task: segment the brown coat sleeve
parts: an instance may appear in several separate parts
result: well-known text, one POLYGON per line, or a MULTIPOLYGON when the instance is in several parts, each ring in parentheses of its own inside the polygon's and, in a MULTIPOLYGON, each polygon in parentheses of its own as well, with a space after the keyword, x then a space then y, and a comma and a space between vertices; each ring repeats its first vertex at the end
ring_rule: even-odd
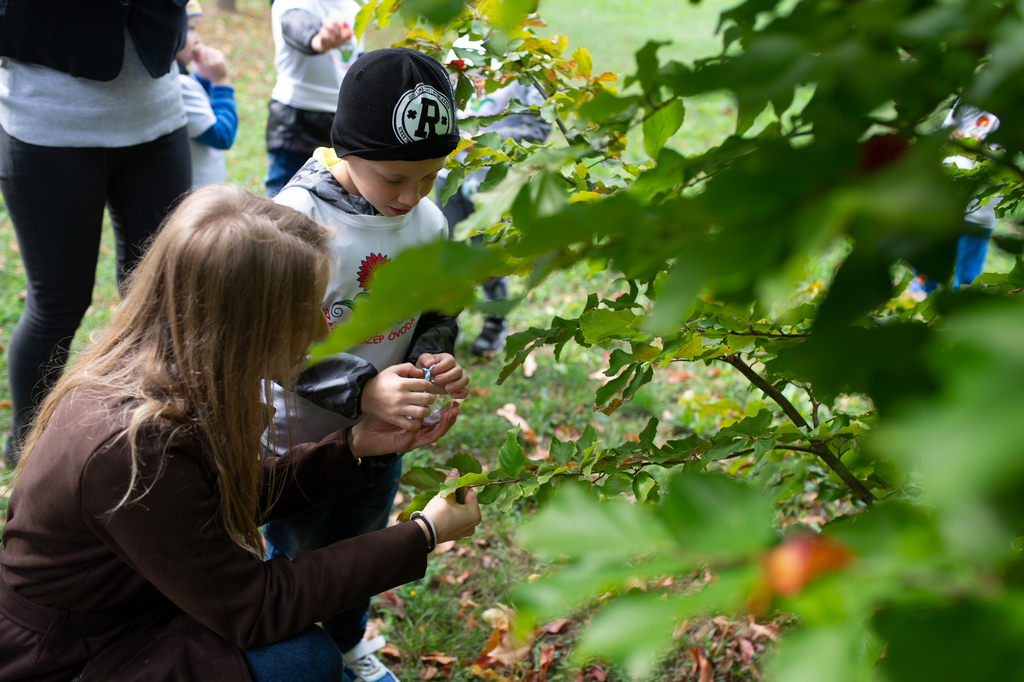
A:
MULTIPOLYGON (((233 544, 217 519, 217 495, 198 452, 183 446, 168 448, 165 470, 142 499, 108 517, 103 514, 115 505, 129 478, 128 447, 115 447, 93 457, 82 473, 83 511, 90 526, 112 551, 190 616, 243 649, 267 645, 299 633, 308 626, 355 605, 377 593, 423 576, 426 568, 426 541, 418 525, 406 523, 337 543, 306 554, 295 561, 277 560, 266 562, 233 544)), ((334 437, 296 452, 281 500, 281 512, 295 501, 299 490, 314 501, 351 486, 364 487, 366 482, 345 445, 334 437)), ((142 454, 148 471, 156 471, 158 449, 142 454)))

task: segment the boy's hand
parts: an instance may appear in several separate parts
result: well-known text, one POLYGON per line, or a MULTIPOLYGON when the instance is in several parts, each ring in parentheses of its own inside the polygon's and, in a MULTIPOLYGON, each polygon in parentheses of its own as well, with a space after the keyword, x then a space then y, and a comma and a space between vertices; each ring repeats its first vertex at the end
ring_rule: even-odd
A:
POLYGON ((349 41, 353 36, 352 29, 340 14, 332 13, 325 18, 318 33, 311 39, 311 47, 315 52, 322 53, 339 47, 349 41))
POLYGON ((226 60, 222 52, 218 49, 199 43, 195 48, 193 54, 193 63, 196 74, 205 79, 209 80, 214 85, 230 85, 226 60))
POLYGON ((430 354, 426 352, 417 358, 416 367, 423 368, 431 367, 431 381, 444 392, 449 394, 456 399, 465 399, 468 395, 469 377, 465 375, 462 369, 451 354, 445 353, 430 354))
POLYGON ((386 368, 364 385, 360 405, 362 411, 390 425, 414 432, 420 430, 423 419, 430 415, 431 410, 429 406, 435 399, 433 394, 437 392, 433 384, 422 379, 423 371, 407 363, 386 368))

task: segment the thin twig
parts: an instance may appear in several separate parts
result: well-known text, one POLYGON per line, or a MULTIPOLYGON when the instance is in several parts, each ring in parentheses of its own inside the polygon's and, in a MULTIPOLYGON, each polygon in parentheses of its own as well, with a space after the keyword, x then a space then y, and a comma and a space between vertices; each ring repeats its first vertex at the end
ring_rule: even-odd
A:
MULTIPOLYGON (((734 367, 766 396, 775 401, 795 425, 804 430, 809 430, 810 426, 806 420, 789 400, 777 389, 745 363, 736 354, 721 359, 734 367)), ((808 451, 816 455, 826 463, 859 499, 868 505, 872 504, 876 499, 863 483, 853 475, 841 460, 830 451, 826 443, 815 441, 811 441, 808 451)))

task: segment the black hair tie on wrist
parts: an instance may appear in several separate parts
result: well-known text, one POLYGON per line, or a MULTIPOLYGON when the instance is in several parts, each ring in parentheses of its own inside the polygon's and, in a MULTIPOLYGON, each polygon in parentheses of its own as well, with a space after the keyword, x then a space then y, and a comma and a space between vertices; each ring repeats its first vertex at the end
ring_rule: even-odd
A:
POLYGON ((437 540, 436 529, 432 520, 429 516, 420 511, 416 511, 411 514, 411 519, 422 519, 430 537, 427 553, 432 553, 437 545, 437 540))

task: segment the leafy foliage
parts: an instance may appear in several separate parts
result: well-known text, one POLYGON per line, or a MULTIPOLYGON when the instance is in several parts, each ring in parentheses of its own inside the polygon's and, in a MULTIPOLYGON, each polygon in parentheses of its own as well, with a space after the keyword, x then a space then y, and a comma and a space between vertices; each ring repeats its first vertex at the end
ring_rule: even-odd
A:
MULTIPOLYGON (((514 432, 499 451, 500 468, 485 473, 465 455, 443 464, 464 474, 441 487, 437 473, 414 469, 405 480, 426 489, 409 510, 437 491, 475 485, 482 501, 507 509, 519 498, 535 497, 543 510, 522 532, 527 545, 560 566, 546 579, 523 588, 518 602, 528 618, 556 614, 600 592, 619 594, 592 623, 580 655, 600 653, 641 671, 681 618, 702 609, 763 611, 780 607, 800 617, 803 627, 785 640, 773 665, 778 680, 1012 678, 1022 610, 1019 557, 1022 423, 1024 261, 1006 275, 986 275, 965 291, 941 291, 919 304, 904 297, 898 262, 948 282, 965 206, 974 198, 995 203, 1001 216, 1016 216, 1024 196, 1024 120, 1014 116, 1022 95, 1024 20, 1017 5, 984 0, 836 2, 749 0, 721 14, 722 52, 691 64, 660 60, 657 41, 637 51, 635 72, 620 80, 614 73, 594 74, 589 51, 536 35, 542 21, 528 1, 418 2, 400 5, 409 33, 403 43, 449 61, 459 99, 496 90, 513 78, 544 93, 541 107, 513 103, 508 112, 539 115, 559 129, 546 144, 520 143, 478 130, 496 118, 466 119, 465 160, 449 162, 451 191, 472 170, 488 168, 476 212, 461 229, 489 235, 488 249, 446 244, 404 254, 379 273, 375 286, 417 291, 408 309, 459 309, 472 299, 472 283, 493 274, 521 273, 534 283, 581 262, 621 274, 622 293, 587 292, 582 314, 510 336, 503 379, 541 346, 598 345, 610 350, 606 384, 596 392, 594 407, 610 415, 673 363, 700 362, 738 372, 762 395, 739 420, 720 420, 714 433, 661 442, 654 418, 634 442, 604 443, 591 428, 574 442, 552 441, 548 460, 528 460, 514 432), (685 98, 724 90, 736 98, 737 131, 718 146, 684 158, 670 143, 686 116, 685 98), (956 97, 1000 116, 1003 126, 983 145, 950 138, 935 125, 956 97), (820 533, 781 533, 773 509, 809 492, 829 504, 834 520, 820 533), (693 596, 630 593, 634 580, 696 569, 709 568, 717 579, 693 596), (985 642, 991 664, 965 670, 916 664, 952 638, 985 642), (825 286, 807 287, 804 274, 828 248, 841 255, 825 286), (486 58, 452 48, 460 35, 485 42, 486 58), (946 169, 942 158, 956 153, 976 160, 971 170, 946 169), (643 154, 627 145, 631 130, 643 135, 643 154)), ((345 348, 397 316, 374 301, 362 302, 351 324, 338 329, 320 351, 345 348)), ((386 0, 369 0, 362 16, 385 23, 395 7, 386 0)), ((1022 242, 1010 238, 997 245, 1019 256, 1022 242)))

